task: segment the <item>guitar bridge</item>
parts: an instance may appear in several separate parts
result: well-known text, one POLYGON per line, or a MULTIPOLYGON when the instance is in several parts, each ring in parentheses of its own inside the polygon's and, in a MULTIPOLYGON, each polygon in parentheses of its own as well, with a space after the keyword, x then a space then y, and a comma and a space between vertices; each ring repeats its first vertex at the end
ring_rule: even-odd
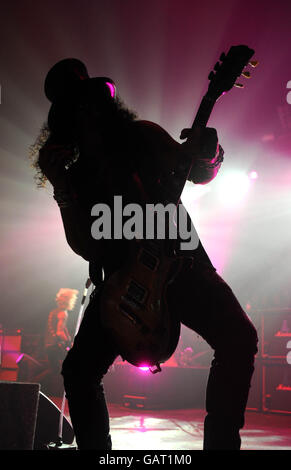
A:
POLYGON ((125 304, 126 303, 122 303, 119 305, 121 313, 132 323, 137 327, 139 328, 140 332, 144 335, 148 334, 150 331, 149 327, 145 324, 143 322, 141 318, 133 312, 129 305, 125 304))
POLYGON ((122 303, 119 305, 121 313, 126 317, 135 325, 140 325, 141 322, 138 316, 130 309, 128 305, 126 305, 123 303, 122 303))

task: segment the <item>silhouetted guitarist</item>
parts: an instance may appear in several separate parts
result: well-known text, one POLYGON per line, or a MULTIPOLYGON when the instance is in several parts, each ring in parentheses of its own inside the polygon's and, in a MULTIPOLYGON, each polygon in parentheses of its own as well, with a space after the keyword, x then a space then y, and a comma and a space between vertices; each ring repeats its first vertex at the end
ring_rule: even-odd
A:
MULTIPOLYGON (((187 131, 187 141, 182 144, 177 142, 160 126, 151 122, 138 120, 135 115, 124 108, 116 96, 113 82, 105 77, 89 78, 85 65, 78 60, 68 59, 56 64, 48 73, 45 84, 46 95, 52 103, 48 118, 48 136, 40 151, 36 165, 42 179, 47 178, 54 187, 54 197, 59 206, 68 243, 75 252, 89 262, 90 276, 96 286, 73 345, 64 362, 62 371, 70 413, 79 449, 111 449, 111 443, 108 413, 101 380, 119 353, 118 347, 100 321, 99 302, 103 284, 102 273, 104 269, 105 280, 127 263, 130 240, 118 239, 93 239, 91 235, 91 210, 94 204, 102 202, 112 208, 114 195, 122 195, 125 203, 141 201, 137 180, 154 199, 160 186, 166 186, 168 181, 175 180, 175 168, 191 159, 193 165, 188 179, 197 184, 205 184, 215 177, 222 161, 222 152, 214 129, 198 127, 187 131)), ((256 331, 231 290, 217 273, 200 242, 191 259, 187 259, 167 293, 168 304, 173 316, 203 337, 215 352, 207 386, 204 449, 240 449, 240 431, 244 423, 244 415, 257 348, 256 331)))

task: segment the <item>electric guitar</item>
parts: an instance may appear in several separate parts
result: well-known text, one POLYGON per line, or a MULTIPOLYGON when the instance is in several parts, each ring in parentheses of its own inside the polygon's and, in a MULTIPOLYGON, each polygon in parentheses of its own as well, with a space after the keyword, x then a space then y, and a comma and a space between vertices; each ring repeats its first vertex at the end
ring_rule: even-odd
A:
MULTIPOLYGON (((175 255, 175 244, 172 240, 133 240, 127 265, 122 269, 112 274, 102 287, 100 302, 101 320, 104 327, 109 331, 118 346, 122 358, 135 366, 149 366, 152 373, 161 372, 160 364, 168 360, 174 352, 178 344, 180 332, 180 322, 170 314, 167 304, 166 293, 182 265, 183 257, 175 255)), ((208 77, 210 82, 206 93, 202 100, 192 126, 205 127, 215 104, 219 97, 236 86, 243 87, 235 82, 241 74, 246 78, 250 78, 250 73, 244 68, 248 65, 256 66, 258 61, 250 61, 255 51, 246 46, 240 45, 231 47, 227 55, 223 53, 208 77)), ((162 198, 165 203, 169 202, 169 192, 174 203, 179 201, 186 181, 191 171, 192 161, 190 165, 177 168, 176 177, 162 198)), ((184 132, 183 138, 187 137, 184 132)))

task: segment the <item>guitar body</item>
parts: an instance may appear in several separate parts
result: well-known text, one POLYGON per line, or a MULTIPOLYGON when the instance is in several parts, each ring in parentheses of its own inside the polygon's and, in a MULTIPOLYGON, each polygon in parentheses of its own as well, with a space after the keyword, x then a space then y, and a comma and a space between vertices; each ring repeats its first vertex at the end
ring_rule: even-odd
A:
POLYGON ((102 323, 107 328, 119 347, 120 353, 123 359, 136 366, 156 366, 160 370, 159 363, 164 362, 172 356, 178 344, 180 333, 180 322, 171 315, 167 305, 166 292, 169 285, 176 275, 179 269, 180 260, 167 256, 164 248, 165 242, 160 241, 133 241, 128 263, 124 268, 114 273, 105 283, 102 290, 100 301, 102 323))

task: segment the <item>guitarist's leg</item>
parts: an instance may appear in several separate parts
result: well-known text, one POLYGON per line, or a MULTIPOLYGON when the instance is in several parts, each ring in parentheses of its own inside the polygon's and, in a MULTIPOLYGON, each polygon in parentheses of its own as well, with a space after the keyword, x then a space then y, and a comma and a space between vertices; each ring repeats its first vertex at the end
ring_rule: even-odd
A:
POLYGON ((72 348, 69 352, 63 364, 62 372, 64 379, 64 384, 69 407, 70 415, 79 449, 111 450, 111 443, 108 412, 102 383, 102 379, 110 366, 118 355, 110 339, 102 327, 99 320, 98 301, 95 297, 89 304, 85 312, 84 317, 72 348))
POLYGON ((198 267, 194 269, 188 269, 183 272, 175 284, 176 289, 171 289, 173 298, 170 299, 170 304, 174 305, 177 313, 184 324, 202 336, 215 351, 208 382, 206 398, 206 405, 207 415, 205 420, 204 437, 204 449, 240 449, 240 439, 239 430, 244 426, 244 414, 254 367, 254 357, 257 351, 257 335, 254 327, 241 307, 232 291, 216 272, 198 267))

